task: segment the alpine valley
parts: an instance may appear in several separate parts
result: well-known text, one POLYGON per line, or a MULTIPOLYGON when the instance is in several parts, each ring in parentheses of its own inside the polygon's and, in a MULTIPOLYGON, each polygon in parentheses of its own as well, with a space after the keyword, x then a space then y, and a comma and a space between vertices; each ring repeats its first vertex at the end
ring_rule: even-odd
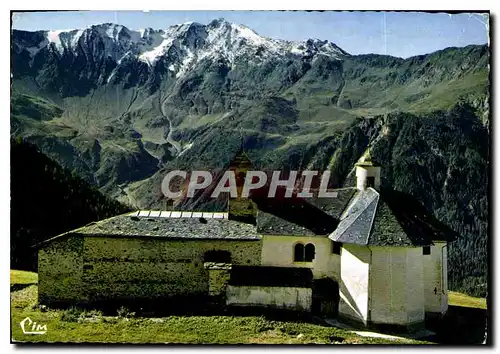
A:
MULTIPOLYGON (((11 137, 36 145, 38 150, 110 197, 136 208, 162 208, 161 181, 166 172, 175 169, 211 169, 225 167, 242 145, 256 168, 332 170, 333 185, 340 186, 352 182, 354 164, 369 147, 372 157, 382 165, 382 186, 410 193, 462 237, 451 245, 449 253, 450 289, 485 296, 488 261, 489 114, 489 45, 472 45, 461 48, 450 48, 405 59, 375 54, 351 55, 331 42, 316 39, 294 42, 265 38, 244 26, 217 19, 208 24, 186 23, 161 30, 150 29, 132 30, 120 25, 107 23, 76 30, 30 32, 13 29, 11 47, 11 137)), ((210 208, 200 199, 180 207, 210 208)))

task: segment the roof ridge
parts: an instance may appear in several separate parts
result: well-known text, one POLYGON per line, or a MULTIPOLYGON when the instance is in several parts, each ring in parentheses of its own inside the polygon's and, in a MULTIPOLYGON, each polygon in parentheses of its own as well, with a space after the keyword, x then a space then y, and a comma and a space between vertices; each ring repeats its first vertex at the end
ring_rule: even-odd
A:
MULTIPOLYGON (((376 197, 366 205, 366 207, 362 209, 360 213, 356 215, 356 216, 349 225, 346 226, 340 234, 335 237, 335 240, 339 240, 359 218, 367 210, 375 203, 375 207, 377 208, 378 206, 378 197, 376 197)), ((370 222, 369 229, 370 227, 370 234, 373 224, 374 217, 372 215, 372 219, 370 222)), ((369 237, 368 237, 365 244, 368 244, 368 241, 369 237)), ((374 216, 376 213, 376 209, 373 214, 374 216)))
MULTIPOLYGON (((332 236, 335 239, 339 239, 352 224, 357 221, 360 216, 365 210, 371 206, 374 201, 378 202, 380 194, 371 188, 364 191, 362 191, 356 196, 353 198, 359 198, 347 209, 352 209, 359 201, 361 197, 363 192, 376 192, 371 199, 371 195, 368 203, 367 203, 361 208, 354 213, 345 215, 347 208, 344 214, 344 218, 341 217, 340 223, 337 227, 328 237, 332 236), (337 233, 337 232, 344 220, 346 225, 342 225, 342 230, 339 231, 341 233, 337 233)), ((372 224, 371 222, 370 227, 371 231, 372 224)))
POLYGON ((373 231, 374 221, 379 209, 380 203, 379 204, 380 198, 380 193, 377 193, 377 197, 376 198, 377 204, 376 209, 372 216, 372 219, 370 223, 370 229, 366 244, 370 244, 370 241, 373 234, 373 231))

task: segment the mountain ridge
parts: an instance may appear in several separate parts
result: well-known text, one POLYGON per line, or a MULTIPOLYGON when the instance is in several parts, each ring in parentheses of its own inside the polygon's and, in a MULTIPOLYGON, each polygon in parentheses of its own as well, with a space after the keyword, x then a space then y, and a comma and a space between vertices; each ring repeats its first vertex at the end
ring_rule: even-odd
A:
MULTIPOLYGON (((274 55, 294 54, 299 55, 307 54, 312 55, 321 54, 330 56, 337 55, 349 55, 331 42, 311 39, 304 41, 293 41, 277 40, 260 36, 248 27, 231 23, 222 19, 216 19, 205 25, 195 22, 190 22, 171 26, 164 30, 148 28, 134 31, 122 25, 107 23, 90 26, 84 29, 45 31, 27 31, 13 30, 14 37, 18 36, 33 37, 25 40, 24 48, 31 56, 35 56, 41 50, 47 47, 62 56, 67 50, 76 52, 95 36, 100 36, 103 44, 104 55, 110 57, 119 64, 129 55, 134 56, 151 66, 155 66, 157 61, 169 54, 169 50, 187 49, 187 56, 193 56, 194 50, 204 47, 210 48, 201 54, 200 60, 207 56, 217 57, 222 56, 232 61, 236 58, 232 54, 236 52, 244 45, 251 47, 257 47, 257 57, 267 51, 274 55)), ((169 70, 177 72, 177 77, 182 76, 183 68, 175 68, 180 63, 170 63, 169 70)))
MULTIPOLYGON (((118 41, 130 32, 126 27, 109 24, 92 26, 85 30, 72 30, 73 35, 79 33, 77 52, 67 50, 64 44, 62 54, 56 48, 56 42, 48 43, 48 32, 12 32, 12 81, 13 103, 33 101, 31 107, 35 110, 54 112, 54 118, 34 119, 39 114, 13 109, 12 131, 41 145, 44 152, 112 195, 118 191, 116 184, 129 183, 147 177, 181 154, 188 154, 200 132, 224 123, 230 131, 258 132, 265 139, 276 140, 281 147, 305 134, 314 139, 325 137, 320 131, 330 134, 346 128, 355 117, 373 116, 394 111, 420 111, 449 108, 462 96, 470 96, 474 100, 487 94, 487 78, 488 48, 484 46, 445 49, 431 54, 404 59, 378 55, 349 55, 340 49, 341 57, 315 54, 267 55, 253 62, 255 46, 244 40, 230 51, 235 52, 231 60, 225 56, 205 56, 189 65, 190 55, 185 49, 203 47, 205 28, 216 28, 211 37, 224 34, 230 42, 241 33, 239 27, 226 21, 214 20, 206 26, 194 23, 171 26, 172 46, 151 65, 140 59, 141 52, 131 56, 124 53, 131 41, 125 40, 119 53, 113 58, 105 55, 111 36, 118 41), (120 178, 120 162, 124 158, 127 168, 139 169, 134 180, 120 178), (82 158, 80 162, 63 161, 60 151, 69 149, 82 158), (31 53, 31 37, 36 37, 35 44, 47 42, 45 47, 31 53), (100 166, 82 161, 106 161, 106 156, 113 160, 112 165, 100 166), (186 63, 172 71, 171 65, 186 63)), ((310 41, 309 46, 324 45, 325 41, 310 41)), ((149 37, 145 29, 140 37, 149 37)))
MULTIPOLYGON (((333 186, 349 185, 352 181, 352 166, 369 147, 382 162, 383 186, 408 193, 417 199, 441 221, 451 226, 463 236, 450 250, 450 287, 479 295, 483 290, 477 288, 487 277, 487 239, 490 102, 489 89, 489 46, 472 45, 461 48, 450 48, 406 59, 374 54, 350 55, 320 41, 305 43, 304 50, 293 53, 283 52, 271 42, 259 50, 259 39, 230 25, 212 21, 216 31, 195 25, 179 26, 170 31, 176 35, 165 39, 156 32, 137 34, 145 38, 141 47, 133 45, 121 29, 108 27, 81 33, 75 50, 64 50, 74 38, 63 35, 59 50, 56 41, 38 48, 46 39, 44 33, 12 31, 11 136, 33 144, 43 153, 109 196, 138 208, 163 208, 164 201, 160 186, 165 172, 177 169, 216 169, 227 165, 242 145, 257 169, 330 169, 333 186), (111 37, 122 43, 117 48, 111 37), (322 50, 332 55, 321 55, 322 50)), ((216 204, 193 199, 179 208, 217 208, 216 204)))

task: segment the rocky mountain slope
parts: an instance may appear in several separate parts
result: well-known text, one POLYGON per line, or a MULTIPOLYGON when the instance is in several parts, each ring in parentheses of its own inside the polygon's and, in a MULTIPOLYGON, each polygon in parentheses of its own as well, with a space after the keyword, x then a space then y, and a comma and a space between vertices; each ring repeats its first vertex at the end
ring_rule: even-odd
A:
POLYGON ((447 49, 406 59, 377 55, 350 55, 334 44, 319 40, 292 42, 266 38, 245 27, 219 19, 206 25, 187 23, 162 30, 147 29, 134 31, 116 24, 95 25, 85 29, 62 31, 13 31, 11 47, 12 69, 11 135, 33 143, 44 153, 111 196, 136 207, 162 207, 161 180, 167 171, 180 168, 212 169, 225 166, 243 143, 256 168, 332 169, 334 186, 349 183, 354 162, 370 147, 383 165, 384 185, 413 194, 439 217, 464 235, 464 242, 456 247, 450 261, 458 265, 450 271, 456 276, 455 286, 474 284, 468 291, 478 290, 486 275, 486 238, 488 199, 489 143, 489 49, 487 45, 447 49))

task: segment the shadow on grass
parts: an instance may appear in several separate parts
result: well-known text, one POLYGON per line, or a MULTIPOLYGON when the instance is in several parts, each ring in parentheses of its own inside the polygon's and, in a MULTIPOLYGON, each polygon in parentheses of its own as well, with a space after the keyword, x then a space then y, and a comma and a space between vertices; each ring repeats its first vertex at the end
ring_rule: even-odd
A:
POLYGON ((17 283, 15 284, 11 284, 10 287, 10 292, 18 291, 28 287, 32 285, 36 285, 36 283, 21 284, 17 284, 17 283))
POLYGON ((70 309, 76 307, 85 310, 97 310, 101 311, 103 315, 112 316, 116 316, 120 310, 136 317, 152 318, 157 317, 180 316, 232 316, 236 317, 253 316, 261 316, 268 320, 274 321, 297 322, 319 323, 310 312, 283 310, 264 307, 226 307, 221 300, 217 301, 212 298, 208 298, 205 296, 185 296, 185 297, 162 299, 154 300, 150 299, 138 300, 140 299, 128 300, 96 300, 89 303, 70 304, 60 303, 53 303, 48 304, 50 308, 70 309))
POLYGON ((477 344, 483 343, 484 339, 487 316, 487 310, 483 309, 455 306, 450 305, 446 314, 440 322, 436 321, 425 324, 428 328, 436 332, 436 336, 431 339, 429 339, 437 343, 452 345, 477 344))

